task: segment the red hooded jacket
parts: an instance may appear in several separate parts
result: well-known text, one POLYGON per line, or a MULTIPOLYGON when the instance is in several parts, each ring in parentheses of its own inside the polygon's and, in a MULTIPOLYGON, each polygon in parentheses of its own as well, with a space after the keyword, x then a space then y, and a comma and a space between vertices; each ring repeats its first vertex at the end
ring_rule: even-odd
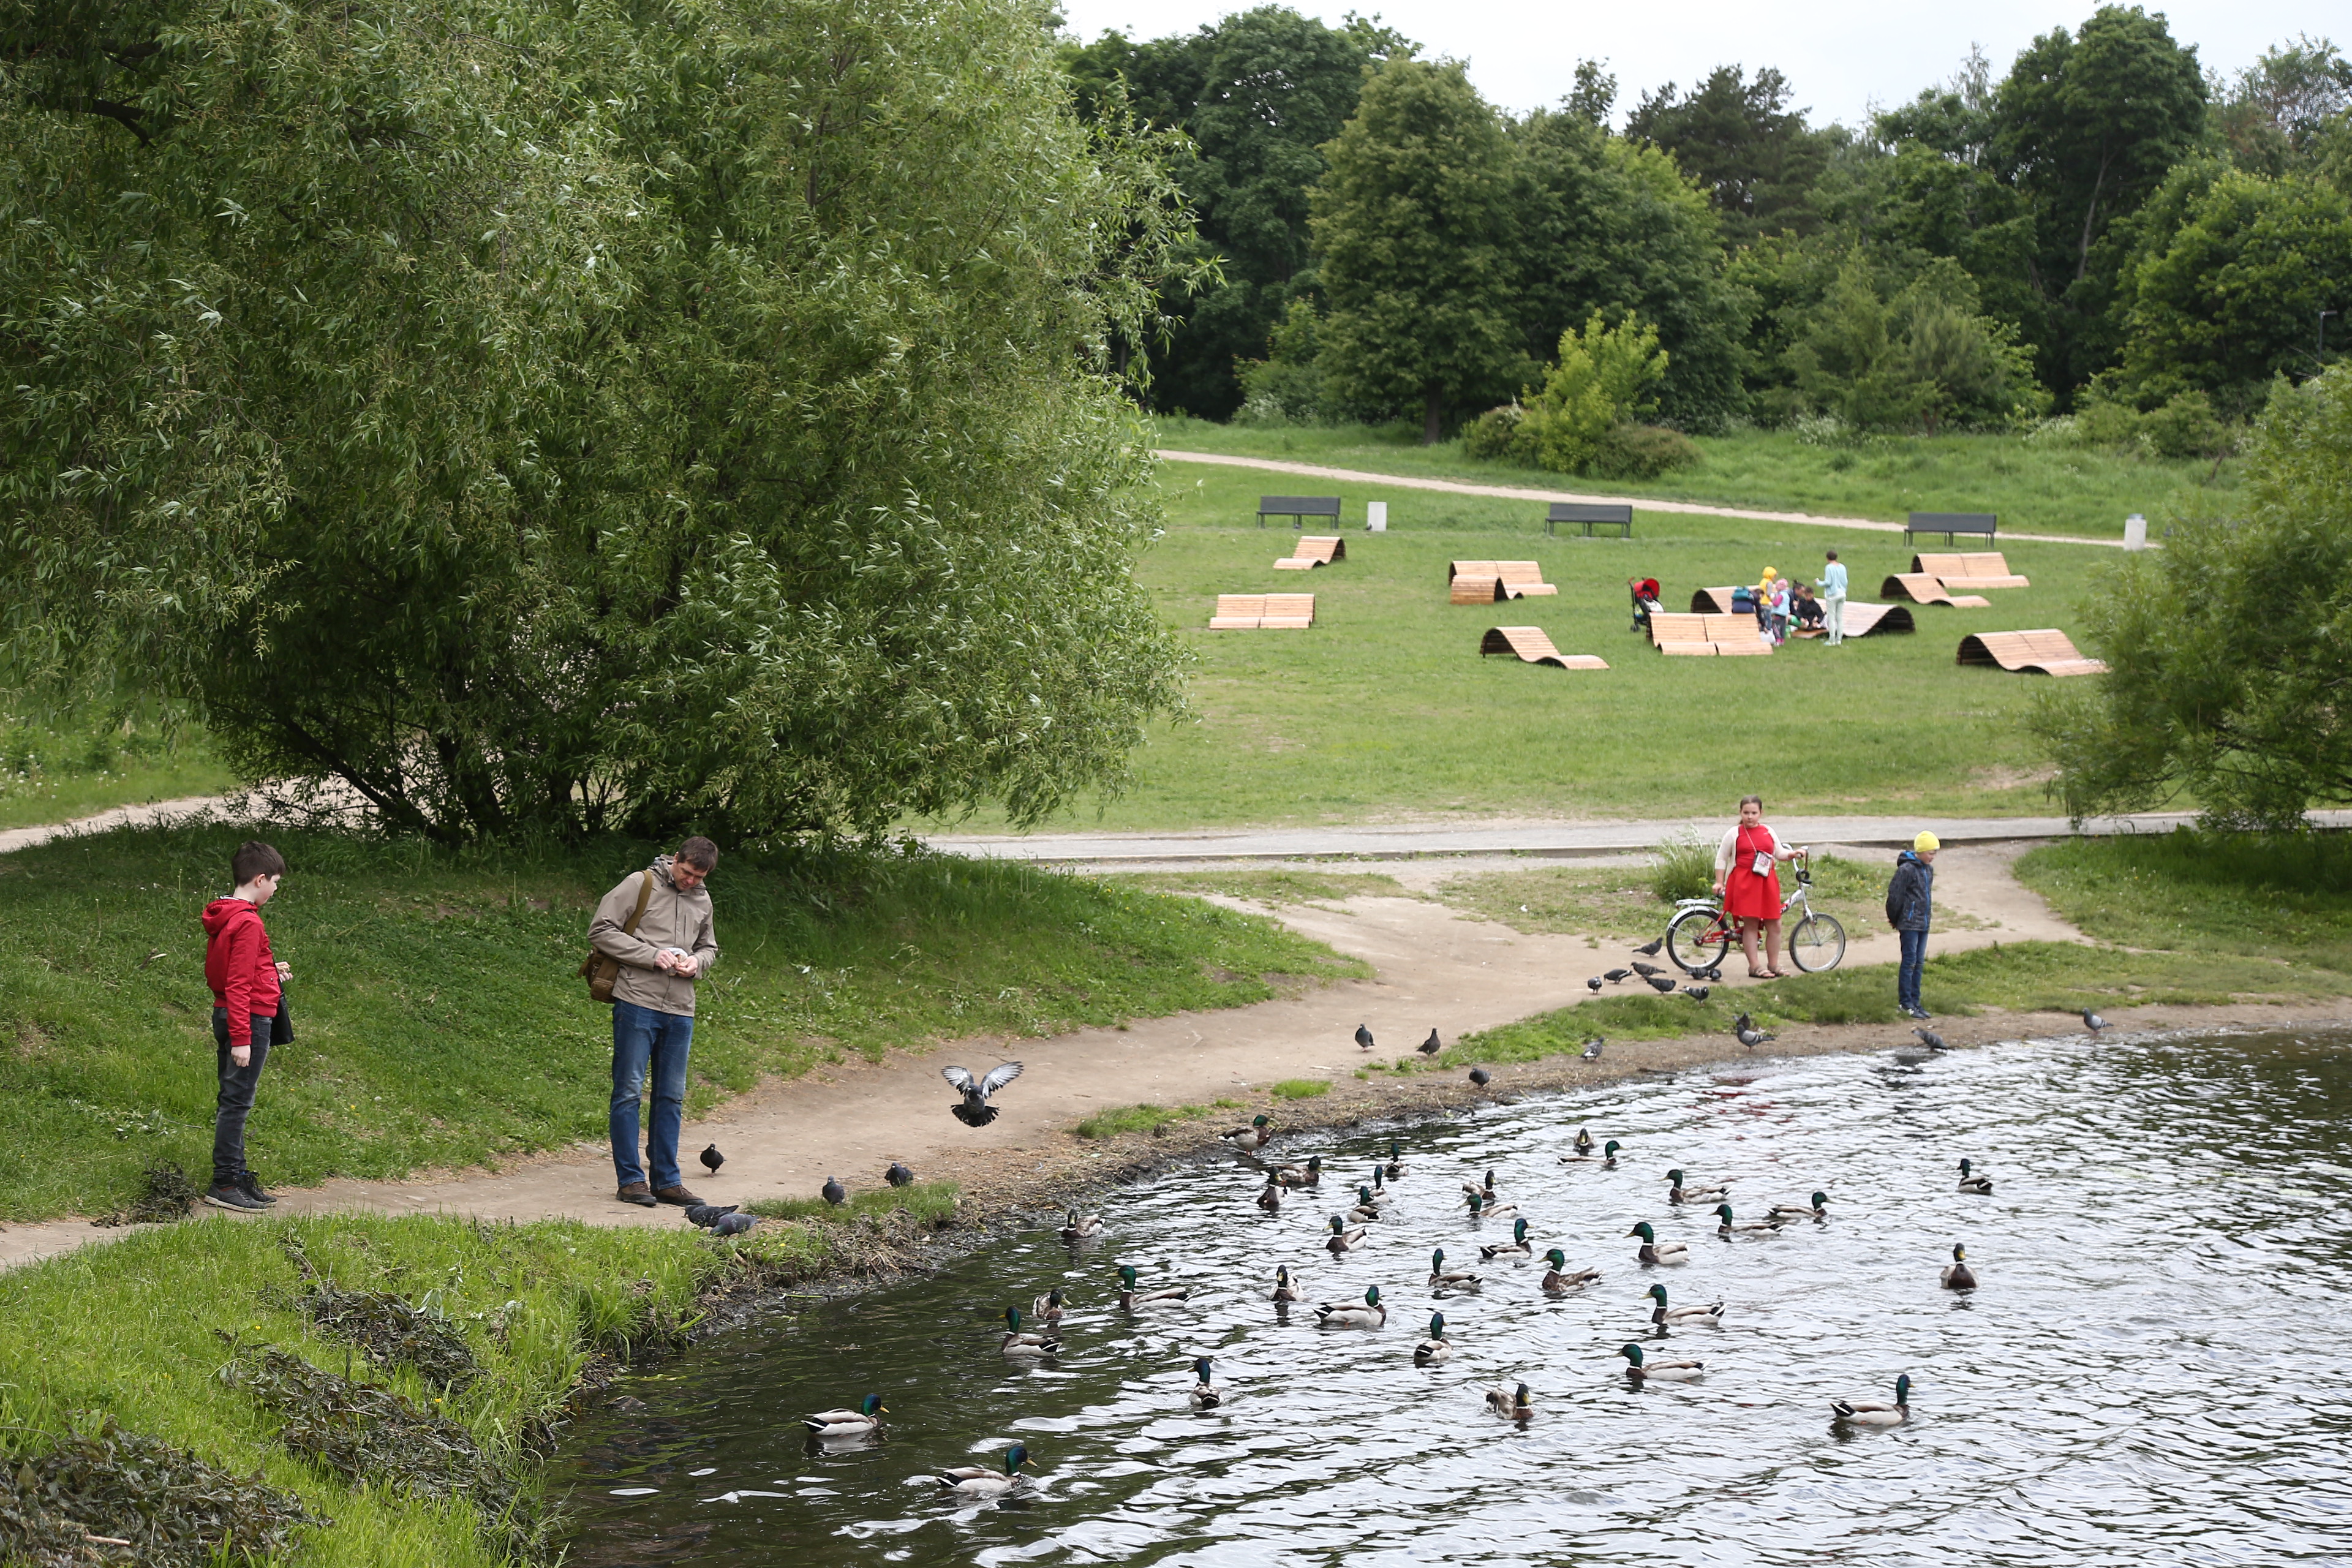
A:
POLYGON ((281 988, 269 941, 257 906, 239 898, 215 899, 205 909, 201 920, 208 940, 205 972, 217 1007, 225 1008, 231 1046, 250 1047, 252 1016, 275 1016, 280 1005, 281 988))

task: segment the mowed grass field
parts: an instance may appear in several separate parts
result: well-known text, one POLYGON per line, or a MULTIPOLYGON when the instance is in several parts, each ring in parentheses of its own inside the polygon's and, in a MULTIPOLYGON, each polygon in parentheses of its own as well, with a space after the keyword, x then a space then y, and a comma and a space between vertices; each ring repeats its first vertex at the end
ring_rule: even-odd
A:
POLYGON ((1230 468, 1170 462, 1161 468, 1171 527, 1136 569, 1199 662, 1190 682, 1198 721, 1153 731, 1123 798, 1082 803, 1067 820, 1079 828, 1162 829, 1204 825, 1373 823, 1419 819, 1727 817, 1740 794, 1760 792, 1773 812, 2019 815, 2052 812, 2043 761, 2019 724, 2036 679, 1956 666, 1957 643, 1968 631, 2081 626, 2077 608, 2112 548, 2027 543, 2008 550, 2031 588, 1995 592, 1989 609, 1915 606, 1918 633, 1852 639, 1839 650, 1793 639, 1767 658, 1666 658, 1630 628, 1627 578, 1657 576, 1670 608, 1686 608, 1694 588, 1756 581, 1765 566, 1814 579, 1833 546, 1848 563, 1857 603, 1874 603, 1882 579, 1912 559, 1900 535, 1639 510, 1632 541, 1545 536, 1540 505, 1401 489, 1343 487, 1348 560, 1307 574, 1271 569, 1296 537, 1286 524, 1254 525, 1259 494, 1328 487, 1230 468), (1448 563, 1454 558, 1537 559, 1559 595, 1471 607, 1447 602, 1448 563), (1208 632, 1217 594, 1314 591, 1318 620, 1308 631, 1208 632), (1477 654, 1485 630, 1501 624, 1540 626, 1562 652, 1599 654, 1608 672, 1568 672, 1477 654), (1361 524, 1368 500, 1389 503, 1390 532, 1368 536, 1361 524))

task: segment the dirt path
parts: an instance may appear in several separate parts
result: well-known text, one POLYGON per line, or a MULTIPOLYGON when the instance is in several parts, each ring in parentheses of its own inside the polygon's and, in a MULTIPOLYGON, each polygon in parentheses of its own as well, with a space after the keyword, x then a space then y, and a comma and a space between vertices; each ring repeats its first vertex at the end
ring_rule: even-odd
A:
MULTIPOLYGON (((712 1202, 813 1195, 829 1174, 857 1187, 877 1186, 884 1165, 901 1159, 924 1178, 955 1179, 976 1192, 1084 1177, 1090 1164, 1118 1152, 1070 1136, 1069 1128, 1097 1110, 1142 1101, 1175 1107, 1229 1097, 1247 1104, 1281 1079, 1330 1079, 1328 1097, 1271 1107, 1277 1120, 1296 1126, 1420 1108, 1468 1091, 1455 1079, 1352 1078, 1364 1057, 1351 1040, 1359 1022, 1374 1030, 1380 1060, 1406 1054, 1435 1026, 1444 1039, 1585 1000, 1598 955, 1581 937, 1522 934, 1420 899, 1386 897, 1275 911, 1299 931, 1373 964, 1377 975, 1223 1013, 1181 1015, 1035 1040, 961 1042, 932 1053, 845 1066, 744 1095, 686 1131, 686 1150, 716 1141, 728 1156, 722 1180, 689 1182, 712 1202), (952 1095, 937 1074, 946 1061, 981 1069, 1009 1056, 1025 1062, 1025 1075, 1003 1094, 1003 1116, 986 1130, 967 1130, 947 1114, 952 1095)), ((599 1224, 677 1226, 677 1213, 617 1205, 604 1151, 586 1144, 517 1163, 499 1172, 467 1171, 402 1182, 341 1181, 282 1194, 280 1212, 436 1213, 498 1219, 570 1217, 599 1224)), ((2084 940, 2009 872, 2020 845, 1956 847, 1938 860, 1938 905, 1980 922, 1936 938, 1938 952, 2025 938, 2084 940)), ((1497 1070, 1496 1091, 1525 1090, 1622 1073, 1722 1060, 1727 1044, 1717 1037, 1613 1045, 1600 1067, 1559 1060, 1497 1070)), ((58 1220, 0 1230, 0 1266, 37 1259, 125 1233, 58 1220)), ((1887 1047, 1903 1037, 1885 1027, 1789 1027, 1774 1049, 1784 1054, 1887 1047)), ((1993 1017, 1942 1025, 1954 1042, 2067 1029, 2069 1020, 1993 1017)), ((1892 962, 1891 937, 1853 944, 1848 964, 1892 962)), ((2118 1024, 2181 1021, 2178 1010, 2111 1015, 2118 1024)), ((2276 1008, 2215 1011, 2213 1021, 2236 1015, 2277 1023, 2276 1008)), ((1460 868, 1421 862, 1409 869, 1433 877, 1460 868)))
MULTIPOLYGON (((1905 533, 1905 524, 1882 521, 1747 509, 1657 499, 1483 484, 1339 468, 1284 460, 1168 449, 1154 452, 1160 460, 1231 466, 1360 484, 1533 501, 1631 505, 1646 510, 1727 517, 1849 530, 1905 533)), ((2121 540, 2004 531, 2000 538, 2121 548, 2121 540)))
POLYGON ((144 826, 162 821, 204 816, 243 799, 238 795, 180 798, 118 807, 64 823, 32 826, 0 831, 0 854, 24 849, 78 834, 103 832, 121 827, 144 826))

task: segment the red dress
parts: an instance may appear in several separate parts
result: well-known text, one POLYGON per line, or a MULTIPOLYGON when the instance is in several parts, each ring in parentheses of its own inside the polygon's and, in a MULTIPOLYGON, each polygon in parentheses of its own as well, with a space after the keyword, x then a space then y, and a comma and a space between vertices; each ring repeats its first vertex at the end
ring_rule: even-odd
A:
POLYGON ((1772 921, 1780 918, 1782 910, 1782 898, 1776 869, 1759 877, 1751 868, 1757 853, 1770 855, 1778 848, 1777 840, 1769 828, 1760 826, 1741 826, 1738 830, 1732 866, 1727 879, 1726 914, 1730 917, 1772 921))

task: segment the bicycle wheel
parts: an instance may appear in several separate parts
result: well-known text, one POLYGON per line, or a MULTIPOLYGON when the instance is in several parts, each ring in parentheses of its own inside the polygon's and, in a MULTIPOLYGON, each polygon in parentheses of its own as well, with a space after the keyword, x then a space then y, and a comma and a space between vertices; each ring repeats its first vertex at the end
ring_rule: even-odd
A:
POLYGON ((1832 916, 1816 912, 1809 914, 1795 926, 1787 942, 1787 952, 1801 971, 1818 973, 1836 967, 1844 954, 1846 940, 1842 925, 1832 916))
POLYGON ((1718 965, 1729 944, 1729 933, 1718 910, 1704 907, 1685 909, 1675 917, 1666 932, 1666 951, 1671 962, 1686 973, 1694 976, 1718 965))

